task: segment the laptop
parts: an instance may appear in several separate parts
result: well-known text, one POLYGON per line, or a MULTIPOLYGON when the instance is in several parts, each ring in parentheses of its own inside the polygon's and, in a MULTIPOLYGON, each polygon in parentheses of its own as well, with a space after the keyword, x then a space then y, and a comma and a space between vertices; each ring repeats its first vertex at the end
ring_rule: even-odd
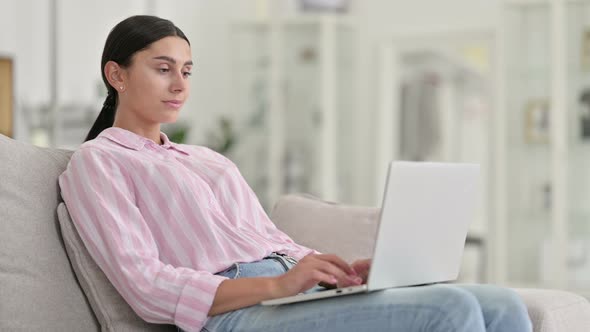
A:
POLYGON ((464 246, 470 222, 473 218, 477 201, 480 168, 479 164, 393 161, 389 165, 370 272, 366 284, 361 285, 300 294, 261 302, 264 306, 293 303, 382 290, 390 288, 424 285, 453 281, 457 279, 460 269, 464 246))

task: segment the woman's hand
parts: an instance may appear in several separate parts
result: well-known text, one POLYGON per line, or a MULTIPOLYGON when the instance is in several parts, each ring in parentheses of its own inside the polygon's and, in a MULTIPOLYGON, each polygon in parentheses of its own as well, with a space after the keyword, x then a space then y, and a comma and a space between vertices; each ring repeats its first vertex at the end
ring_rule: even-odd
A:
MULTIPOLYGON (((310 254, 301 259, 295 266, 286 273, 280 276, 276 277, 276 297, 292 296, 305 291, 313 287, 320 282, 342 286, 358 285, 362 283, 362 279, 358 276, 356 270, 336 255, 326 254, 310 254)), ((361 265, 358 269, 362 270, 361 265)))
POLYGON ((298 264, 286 273, 277 277, 260 277, 229 279, 222 282, 217 290, 213 304, 209 312, 209 317, 257 304, 264 300, 294 295, 307 290, 321 282, 335 286, 345 287, 353 285, 358 285, 366 281, 371 262, 370 258, 356 261, 350 265, 335 255, 322 255, 310 254, 300 260, 298 264))
POLYGON ((363 260, 358 260, 352 263, 351 266, 359 277, 362 278, 362 282, 363 284, 367 282, 369 270, 370 270, 372 260, 370 259, 361 259, 363 260))
POLYGON ((334 288, 343 287, 354 286, 367 283, 368 276, 371 265, 371 259, 364 259, 355 261, 350 265, 355 272, 356 276, 352 281, 347 279, 339 281, 339 282, 334 284, 328 283, 321 283, 319 285, 330 289, 334 288))
POLYGON ((351 286, 355 286, 361 284, 365 284, 367 281, 369 272, 371 265, 371 259, 363 259, 355 261, 351 264, 351 268, 355 271, 356 277, 353 281, 347 279, 338 281, 338 284, 319 284, 322 286, 329 288, 346 287, 351 286))

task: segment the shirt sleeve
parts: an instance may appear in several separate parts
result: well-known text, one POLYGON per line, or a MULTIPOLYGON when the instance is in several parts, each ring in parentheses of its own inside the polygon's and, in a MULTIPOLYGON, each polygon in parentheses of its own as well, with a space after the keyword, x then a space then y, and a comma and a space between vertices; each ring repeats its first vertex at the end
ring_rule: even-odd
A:
POLYGON ((319 254, 319 252, 315 250, 299 244, 294 241, 291 237, 276 227, 266 212, 263 208, 253 190, 246 183, 245 179, 241 178, 242 185, 246 187, 247 197, 248 197, 247 201, 251 206, 252 211, 257 215, 256 218, 261 225, 270 240, 280 243, 280 247, 277 251, 280 253, 289 255, 298 260, 310 254, 319 254))
POLYGON ((174 324, 187 331, 200 331, 205 323, 219 284, 226 279, 206 271, 199 271, 182 267, 174 267, 159 260, 158 247, 150 230, 135 202, 135 190, 123 163, 107 152, 94 148, 82 148, 75 152, 65 172, 60 175, 59 182, 63 198, 72 217, 73 222, 88 251, 110 281, 126 301, 141 318, 148 322, 166 324, 174 324))
POLYGON ((227 201, 227 204, 233 206, 233 213, 240 216, 243 219, 252 219, 247 222, 253 223, 259 232, 263 233, 269 241, 278 244, 277 251, 284 254, 291 256, 298 260, 309 254, 313 253, 318 254, 319 252, 313 249, 308 248, 302 245, 298 244, 285 233, 278 229, 269 217, 260 203, 258 198, 245 179, 242 175, 237 166, 230 160, 224 156, 216 152, 209 150, 213 157, 225 164, 235 172, 235 176, 231 178, 231 182, 224 185, 231 187, 236 187, 232 191, 238 194, 231 197, 236 200, 234 205, 227 201))

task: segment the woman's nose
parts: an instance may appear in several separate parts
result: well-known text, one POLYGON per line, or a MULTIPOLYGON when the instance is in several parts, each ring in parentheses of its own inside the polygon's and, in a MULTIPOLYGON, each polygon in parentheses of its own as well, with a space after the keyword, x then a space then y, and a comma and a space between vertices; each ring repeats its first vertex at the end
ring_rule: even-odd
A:
POLYGON ((180 72, 175 75, 171 84, 171 90, 174 92, 181 92, 185 90, 186 89, 186 85, 187 83, 182 72, 180 72))

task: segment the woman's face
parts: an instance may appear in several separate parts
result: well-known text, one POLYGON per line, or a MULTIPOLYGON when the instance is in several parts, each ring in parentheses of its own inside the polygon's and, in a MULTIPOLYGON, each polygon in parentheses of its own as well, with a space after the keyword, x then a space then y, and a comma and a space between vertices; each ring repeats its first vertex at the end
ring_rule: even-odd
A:
POLYGON ((124 87, 123 92, 119 91, 119 109, 129 112, 133 112, 134 117, 146 122, 168 123, 176 121, 180 109, 188 97, 190 90, 190 82, 189 78, 192 69, 191 50, 189 44, 182 38, 173 36, 161 39, 151 44, 147 49, 138 52, 132 57, 131 65, 123 70, 124 80, 124 87))

